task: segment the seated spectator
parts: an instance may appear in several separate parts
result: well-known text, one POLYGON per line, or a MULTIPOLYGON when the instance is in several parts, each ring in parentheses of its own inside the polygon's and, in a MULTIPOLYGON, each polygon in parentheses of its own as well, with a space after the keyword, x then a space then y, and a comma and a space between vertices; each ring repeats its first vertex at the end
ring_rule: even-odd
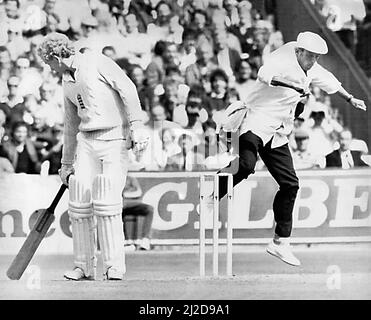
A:
POLYGON ((11 59, 12 61, 16 61, 19 57, 25 55, 30 49, 30 44, 23 36, 22 30, 22 26, 23 25, 18 22, 11 22, 8 26, 8 41, 6 45, 7 48, 10 54, 11 59))
POLYGON ((215 69, 210 76, 211 88, 211 92, 208 96, 205 102, 205 107, 209 114, 210 119, 215 111, 225 110, 229 103, 229 89, 228 85, 229 83, 229 79, 226 73, 221 69, 215 69))
POLYGON ((6 46, 0 46, 0 69, 6 69, 10 70, 12 67, 12 61, 10 55, 10 53, 6 46))
POLYGON ((181 50, 179 70, 180 70, 182 74, 185 74, 186 68, 190 65, 194 64, 195 63, 197 59, 196 52, 196 40, 197 36, 196 32, 192 29, 188 28, 187 30, 186 28, 182 34, 181 50))
POLYGON ((336 167, 344 169, 350 169, 354 167, 359 167, 366 166, 366 163, 361 159, 362 153, 359 151, 354 151, 350 150, 350 146, 352 139, 352 134, 349 129, 345 129, 338 135, 339 149, 335 150, 327 155, 326 156, 326 168, 332 167, 336 167))
POLYGON ((176 79, 172 79, 166 78, 163 83, 163 88, 164 92, 159 98, 159 103, 165 108, 167 116, 167 120, 171 121, 175 121, 174 116, 175 111, 180 105, 184 106, 185 100, 184 102, 185 98, 189 92, 182 92, 187 89, 181 87, 182 83, 176 79))
POLYGON ((310 117, 312 123, 308 128, 309 137, 308 148, 308 152, 315 156, 324 156, 328 154, 333 151, 334 139, 334 128, 330 125, 328 125, 327 116, 327 110, 323 104, 317 103, 315 107, 312 107, 312 111, 310 117))
POLYGON ((156 16, 156 20, 152 23, 147 26, 147 34, 156 41, 163 40, 161 39, 166 39, 169 34, 169 30, 170 20, 172 16, 172 9, 169 3, 163 0, 162 0, 157 3, 155 8, 156 16))
POLYGON ((195 146, 197 145, 197 139, 194 134, 190 132, 185 131, 178 137, 178 144, 181 148, 181 152, 167 159, 167 163, 165 169, 167 171, 200 171, 205 169, 204 160, 204 156, 200 153, 195 150, 195 146))
POLYGON ((238 25, 239 19, 237 5, 237 0, 223 0, 223 7, 225 10, 226 11, 225 24, 228 27, 232 27, 238 25))
POLYGON ((226 46, 239 54, 241 54, 242 51, 240 42, 238 38, 234 34, 227 31, 225 21, 225 15, 226 13, 224 9, 216 9, 210 12, 211 19, 210 28, 212 31, 212 35, 214 42, 214 46, 215 44, 215 38, 216 34, 221 35, 225 38, 222 42, 225 42, 226 46))
POLYGON ((298 129, 293 132, 296 144, 296 149, 292 151, 293 164, 295 169, 299 170, 303 169, 307 169, 324 168, 325 164, 322 157, 317 156, 313 156, 308 150, 309 135, 307 131, 303 129, 298 129))
POLYGON ((199 9, 195 9, 192 14, 192 18, 191 20, 190 27, 193 28, 197 36, 196 40, 198 41, 201 40, 212 41, 212 33, 210 29, 208 27, 208 16, 205 10, 199 9))
POLYGON ((39 89, 43 81, 43 79, 39 71, 39 70, 30 67, 30 59, 23 57, 17 59, 15 64, 16 70, 15 74, 20 80, 18 87, 18 91, 19 95, 24 96, 28 94, 32 94, 39 98, 39 89))
POLYGON ((240 97, 241 102, 242 101, 246 101, 246 100, 250 95, 252 91, 252 89, 256 81, 256 75, 257 71, 255 65, 251 63, 246 59, 240 61, 240 63, 237 67, 236 81, 234 85, 240 97))
POLYGON ((235 77, 235 71, 237 66, 240 62, 240 55, 238 51, 229 47, 228 44, 228 40, 227 33, 225 29, 216 29, 214 35, 215 53, 217 64, 218 62, 218 67, 222 69, 227 75, 230 80, 234 81, 235 77))
POLYGON ((55 93, 56 89, 54 84, 48 82, 44 82, 41 86, 39 91, 40 93, 39 107, 36 112, 38 117, 42 118, 46 125, 47 126, 52 127, 57 124, 63 124, 64 118, 64 111, 63 107, 55 97, 55 93))
POLYGON ((180 129, 172 128, 164 128, 161 133, 161 138, 163 145, 163 149, 167 158, 169 158, 181 152, 181 149, 177 142, 178 136, 177 132, 180 132, 180 129))
POLYGON ((138 180, 128 174, 125 187, 123 191, 124 203, 122 214, 125 238, 126 238, 125 245, 125 251, 142 250, 150 250, 151 246, 150 242, 153 217, 153 207, 142 202, 142 197, 143 193, 138 180))
POLYGON ((168 60, 172 60, 172 53, 173 51, 171 47, 170 52, 171 52, 169 55, 169 51, 167 48, 169 44, 164 41, 158 41, 154 47, 154 54, 152 60, 147 67, 145 71, 145 76, 147 80, 147 84, 152 91, 155 92, 157 86, 161 84, 165 77, 165 71, 167 66, 173 62, 168 60))
POLYGON ((49 33, 58 31, 63 33, 67 32, 70 27, 69 22, 67 16, 56 10, 56 0, 46 0, 44 3, 43 9, 39 15, 39 19, 42 29, 42 34, 45 35, 49 33))
POLYGON ((23 98, 19 91, 20 79, 20 78, 16 76, 12 76, 8 79, 7 83, 8 89, 8 96, 6 100, 4 101, 11 110, 15 105, 16 105, 23 102, 23 98))
POLYGON ((7 122, 7 127, 12 127, 12 125, 16 122, 22 121, 27 123, 28 125, 32 125, 34 122, 34 116, 39 107, 35 96, 31 94, 24 96, 24 101, 21 103, 16 105, 12 110, 7 122))
POLYGON ((110 58, 116 62, 123 71, 128 72, 131 66, 127 58, 118 58, 116 51, 116 50, 113 46, 109 45, 107 46, 105 46, 102 50, 102 54, 110 58))
POLYGON ((49 161, 49 165, 48 174, 51 175, 58 174, 58 170, 60 169, 61 165, 62 152, 63 142, 63 126, 57 124, 51 129, 52 135, 52 140, 50 144, 45 146, 45 148, 42 148, 39 152, 41 155, 41 162, 49 161))
MULTIPOLYGON (((4 125, 5 125, 6 117, 5 113, 1 110, 0 111, 0 176, 4 173, 14 173, 14 169, 11 163, 8 158, 4 157, 4 155, 2 151, 2 146, 3 138, 5 134, 5 130, 4 125)), ((5 141, 7 140, 6 138, 5 141)))
POLYGON ((32 125, 30 126, 29 135, 32 142, 33 142, 38 153, 43 149, 45 148, 49 148, 52 143, 53 139, 52 128, 46 124, 45 119, 42 115, 37 112, 34 115, 34 121, 32 125))
POLYGON ((26 123, 22 122, 18 122, 14 124, 11 133, 11 139, 10 139, 2 144, 1 149, 0 155, 9 159, 13 166, 15 173, 22 173, 35 174, 40 172, 41 166, 40 162, 38 158, 35 146, 32 141, 28 137, 28 127, 26 123))
POLYGON ((148 88, 147 84, 147 80, 145 79, 144 70, 138 65, 132 65, 129 70, 128 76, 129 76, 136 86, 139 98, 141 103, 142 109, 149 113, 150 110, 154 105, 154 101, 153 92, 148 88))
POLYGON ((201 140, 203 137, 204 132, 203 128, 203 124, 207 121, 208 117, 208 113, 204 107, 205 99, 205 93, 202 87, 195 85, 190 88, 187 99, 185 109, 187 117, 187 124, 184 128, 192 130, 201 140))
POLYGON ((268 42, 264 48, 262 54, 262 60, 263 64, 266 58, 270 53, 274 51, 280 47, 284 44, 283 36, 281 32, 279 31, 278 31, 271 33, 269 36, 268 42))
POLYGON ((241 52, 251 55, 254 41, 253 33, 252 20, 251 10, 252 4, 248 1, 241 1, 238 6, 239 25, 234 25, 228 28, 228 31, 235 35, 239 40, 241 47, 241 52))
POLYGON ((169 33, 166 38, 167 41, 172 42, 178 45, 181 45, 182 43, 182 37, 184 30, 183 26, 179 23, 179 16, 173 14, 170 19, 169 26, 169 33))
POLYGON ((210 73, 217 68, 217 63, 213 55, 213 49, 211 44, 208 40, 204 40, 199 42, 196 46, 196 57, 197 59, 195 63, 190 65, 186 68, 185 75, 185 83, 189 86, 196 85, 202 85, 204 89, 207 93, 211 91, 210 80, 210 73))
POLYGON ((138 28, 139 24, 137 18, 134 14, 129 14, 124 17, 126 28, 125 43, 127 47, 126 57, 130 64, 135 64, 140 65, 144 70, 148 66, 151 61, 151 49, 154 44, 149 36, 145 33, 141 33, 138 28))

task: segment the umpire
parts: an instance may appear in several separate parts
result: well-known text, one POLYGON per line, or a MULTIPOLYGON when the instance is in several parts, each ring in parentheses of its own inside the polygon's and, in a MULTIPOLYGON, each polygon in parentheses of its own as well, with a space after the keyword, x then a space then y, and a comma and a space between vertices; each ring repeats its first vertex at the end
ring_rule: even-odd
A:
MULTIPOLYGON (((267 247, 267 252, 291 265, 299 266, 300 262, 294 255, 291 250, 289 238, 292 231, 292 214, 299 184, 288 145, 288 136, 293 128, 293 122, 296 112, 296 106, 305 103, 309 93, 309 87, 311 83, 329 94, 337 93, 347 101, 353 107, 366 110, 365 102, 355 98, 345 90, 335 76, 317 63, 320 56, 328 52, 327 43, 318 35, 311 32, 302 32, 297 36, 297 41, 289 42, 270 54, 258 73, 258 78, 251 94, 246 102, 249 110, 241 124, 239 140, 239 156, 220 172, 233 172, 233 185, 237 184, 254 172, 258 152, 270 173, 279 185, 279 189, 275 196, 273 204, 274 217, 276 224, 274 237, 267 247)), ((220 199, 227 193, 226 183, 222 182, 220 186, 220 199)))

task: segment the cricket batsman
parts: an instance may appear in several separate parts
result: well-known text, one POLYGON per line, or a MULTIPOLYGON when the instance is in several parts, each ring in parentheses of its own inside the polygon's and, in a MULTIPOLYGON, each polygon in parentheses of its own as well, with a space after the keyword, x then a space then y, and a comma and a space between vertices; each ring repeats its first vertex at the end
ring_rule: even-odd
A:
MULTIPOLYGON (((279 189, 274 198, 273 205, 275 224, 275 234, 266 251, 289 265, 300 266, 300 260, 293 254, 290 244, 290 238, 292 230, 292 215, 297 192, 299 188, 299 181, 294 168, 287 137, 292 132, 295 113, 297 116, 297 106, 305 103, 309 92, 309 85, 313 84, 329 94, 338 94, 354 108, 366 110, 364 101, 357 99, 347 92, 333 74, 321 66, 318 62, 321 56, 328 52, 327 44, 319 35, 311 32, 303 32, 298 35, 297 41, 289 42, 270 54, 258 72, 258 78, 248 99, 245 103, 247 111, 242 108, 236 108, 224 125, 231 126, 239 126, 239 157, 232 161, 228 167, 222 169, 221 172, 229 172, 233 174, 233 184, 236 185, 254 172, 258 154, 260 155, 268 170, 279 185, 279 189)), ((219 189, 219 200, 227 193, 227 184, 222 180, 219 189)), ((209 202, 208 207, 212 207, 209 202)))
POLYGON ((121 214, 122 210, 122 191, 125 185, 128 168, 127 148, 132 145, 135 153, 140 153, 146 148, 149 138, 144 129, 141 117, 142 112, 136 88, 133 83, 113 60, 101 54, 85 48, 76 53, 72 44, 64 34, 52 33, 45 37, 37 50, 44 62, 50 66, 53 71, 61 75, 63 80, 65 113, 63 152, 59 174, 63 183, 69 186, 69 205, 68 212, 70 218, 73 238, 74 268, 64 274, 65 278, 72 280, 94 280, 96 276, 96 230, 103 260, 103 273, 106 280, 121 280, 126 271, 124 251, 124 234, 121 214))

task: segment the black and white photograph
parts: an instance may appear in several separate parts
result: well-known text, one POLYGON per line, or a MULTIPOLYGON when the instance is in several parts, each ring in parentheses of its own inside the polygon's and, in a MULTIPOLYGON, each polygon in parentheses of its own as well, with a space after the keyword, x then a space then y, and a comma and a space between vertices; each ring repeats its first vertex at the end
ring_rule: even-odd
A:
POLYGON ((0 300, 106 300, 122 301, 131 319, 234 318, 244 309, 242 302, 262 300, 318 301, 371 300, 371 0, 0 0, 0 300))

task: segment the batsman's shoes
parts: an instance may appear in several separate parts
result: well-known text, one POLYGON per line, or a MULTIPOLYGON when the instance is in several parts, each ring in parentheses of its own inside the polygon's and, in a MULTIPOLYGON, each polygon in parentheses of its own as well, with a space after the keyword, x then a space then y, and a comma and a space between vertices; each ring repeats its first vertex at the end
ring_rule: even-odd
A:
POLYGON ((111 268, 108 268, 105 274, 105 279, 108 280, 123 280, 124 273, 121 271, 120 271, 113 267, 109 267, 111 268))
POLYGON ((64 277, 65 278, 68 280, 80 281, 83 280, 95 280, 95 275, 91 276, 86 276, 84 272, 81 268, 80 268, 77 267, 72 270, 65 272, 64 277))
POLYGON ((295 266, 299 266, 301 265, 300 261, 296 258, 292 252, 291 246, 287 243, 276 244, 273 240, 269 243, 269 244, 266 250, 268 253, 278 258, 284 262, 290 265, 295 266))

